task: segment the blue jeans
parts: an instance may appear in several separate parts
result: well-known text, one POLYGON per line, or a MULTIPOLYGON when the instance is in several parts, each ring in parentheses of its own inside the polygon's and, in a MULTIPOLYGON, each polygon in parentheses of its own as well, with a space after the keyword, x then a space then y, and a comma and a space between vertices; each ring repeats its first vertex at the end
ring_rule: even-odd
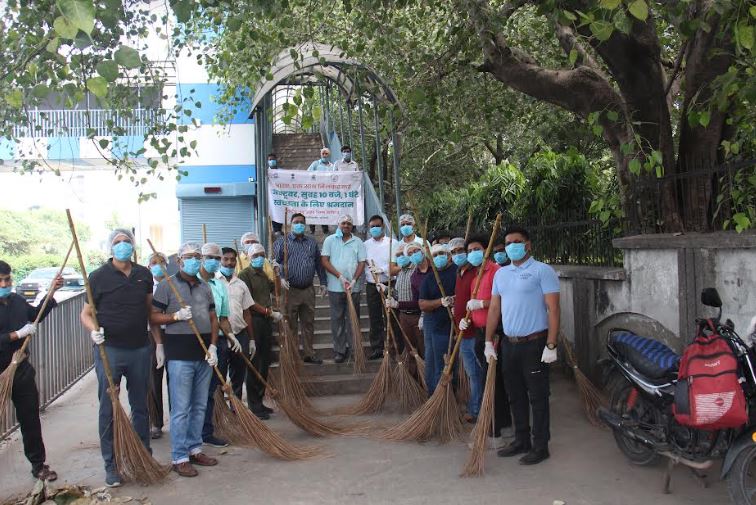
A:
POLYGON ((428 389, 428 394, 432 395, 441 377, 444 367, 444 355, 447 353, 449 340, 449 328, 424 327, 424 333, 425 355, 425 378, 428 389))
MULTIPOLYGON (((104 346, 115 386, 120 385, 121 379, 125 377, 131 414, 132 425, 146 448, 150 450, 150 436, 148 406, 148 393, 151 381, 152 345, 147 345, 141 348, 131 349, 112 347, 104 346)), ((99 417, 99 432, 101 451, 106 471, 113 473, 117 471, 113 456, 113 413, 110 395, 107 391, 109 386, 101 359, 99 348, 93 346, 95 369, 98 381, 99 417)))
MULTIPOLYGON (((220 386, 220 381, 215 373, 211 373, 211 380, 209 386, 207 403, 204 424, 202 430, 202 440, 207 439, 213 435, 214 431, 213 421, 214 397, 215 390, 220 386)), ((226 377, 229 365, 229 351, 226 337, 219 337, 217 343, 218 368, 223 376, 226 377)))
POLYGON ((169 393, 171 401, 170 416, 171 454, 172 463, 177 464, 189 461, 189 456, 201 452, 202 440, 202 430, 206 411, 208 391, 210 384, 212 369, 204 359, 199 361, 190 361, 170 360, 166 364, 170 378, 169 387, 169 393))
POLYGON ((464 368, 470 382, 470 396, 467 406, 467 412, 472 416, 477 417, 480 410, 484 385, 484 376, 481 364, 478 360, 476 353, 476 338, 463 338, 460 345, 460 353, 464 364, 464 368))

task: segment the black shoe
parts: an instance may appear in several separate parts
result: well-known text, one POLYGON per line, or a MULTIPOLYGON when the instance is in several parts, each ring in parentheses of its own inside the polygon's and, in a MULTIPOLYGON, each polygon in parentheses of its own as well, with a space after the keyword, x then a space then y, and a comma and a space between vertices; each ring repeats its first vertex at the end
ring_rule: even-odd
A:
POLYGON ((334 357, 334 362, 337 363, 343 363, 346 359, 346 355, 341 353, 336 353, 334 357))
POLYGON ((381 359, 383 356, 383 350, 376 350, 372 352, 368 358, 368 360, 374 361, 373 360, 381 359))
POLYGON ((314 356, 307 356, 302 359, 306 363, 315 364, 319 365, 323 363, 323 360, 314 356))
POLYGON ((531 450, 518 461, 522 465, 534 465, 539 463, 549 458, 550 456, 548 449, 535 449, 535 448, 531 450))
POLYGON ((256 409, 251 409, 252 413, 261 420, 266 420, 270 419, 270 414, 260 408, 254 408, 256 409))
POLYGON ((531 448, 530 443, 521 441, 515 440, 506 447, 496 452, 499 457, 510 457, 530 452, 531 448))
POLYGON ((274 413, 274 410, 264 405, 261 406, 261 411, 262 411, 270 415, 274 413))

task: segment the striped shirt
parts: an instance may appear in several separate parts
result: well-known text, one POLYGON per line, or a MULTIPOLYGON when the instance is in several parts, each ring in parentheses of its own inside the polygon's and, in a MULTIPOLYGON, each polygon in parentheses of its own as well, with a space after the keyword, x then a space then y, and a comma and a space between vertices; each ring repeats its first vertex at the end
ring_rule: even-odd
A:
POLYGON ((395 287, 397 299, 398 302, 405 302, 412 301, 413 297, 412 295, 411 276, 416 266, 411 264, 408 267, 404 268, 397 274, 396 278, 395 287))
POLYGON ((321 285, 326 285, 327 281, 326 274, 321 262, 321 254, 317 243, 313 238, 303 235, 297 236, 290 232, 287 236, 288 250, 288 269, 283 269, 284 256, 283 238, 279 238, 274 245, 274 257, 281 266, 281 276, 285 275, 283 270, 289 270, 287 279, 292 287, 302 289, 310 287, 316 274, 318 275, 321 285))

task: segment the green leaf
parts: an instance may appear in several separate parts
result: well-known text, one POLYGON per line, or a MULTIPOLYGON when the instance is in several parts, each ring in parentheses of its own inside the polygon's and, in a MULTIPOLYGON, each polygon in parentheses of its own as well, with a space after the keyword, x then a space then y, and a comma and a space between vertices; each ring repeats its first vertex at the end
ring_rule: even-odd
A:
POLYGON ((746 49, 751 50, 754 46, 754 33, 753 26, 748 25, 744 24, 740 24, 735 27, 736 37, 739 45, 746 49))
POLYGON ((739 233, 747 229, 751 226, 751 221, 745 213, 740 212, 733 215, 732 219, 735 223, 735 230, 739 233))
POLYGON ((708 127, 708 126, 710 122, 710 112, 708 110, 700 112, 699 116, 698 121, 704 128, 708 127))
POLYGON ((599 4, 601 8, 611 10, 617 8, 620 4, 620 0, 600 0, 599 4))
POLYGON ((141 60, 138 52, 134 49, 127 46, 121 45, 114 55, 115 61, 120 65, 128 69, 133 69, 141 67, 141 60))
POLYGON ((603 132, 603 126, 599 124, 597 124, 592 127, 592 129, 593 133, 598 136, 600 136, 603 132))
POLYGON ((577 16, 571 12, 567 10, 562 10, 563 14, 567 19, 571 21, 575 21, 577 20, 577 16))
POLYGON ((751 17, 756 18, 756 5, 750 7, 749 10, 751 17))
POLYGON ((639 160, 638 159, 635 159, 631 160, 628 166, 630 172, 636 175, 640 174, 641 168, 641 164, 639 160))
POLYGON ((89 89, 96 97, 102 98, 106 96, 108 92, 108 82, 102 77, 99 76, 88 79, 86 82, 87 89, 89 89))
POLYGON ((47 97, 50 92, 49 88, 44 84, 37 84, 32 90, 32 95, 37 98, 41 99, 47 97))
POLYGON ((115 61, 111 60, 103 60, 96 65, 96 70, 99 75, 103 77, 109 82, 114 82, 119 76, 119 72, 118 65, 115 61))
POLYGON ((569 61, 570 65, 574 65, 577 59, 578 55, 578 54, 577 50, 573 48, 573 49, 570 50, 569 55, 569 61))
POLYGON ((642 21, 646 21, 648 17, 648 6, 645 0, 635 0, 628 5, 628 11, 636 18, 642 21))
POLYGON ((15 108, 21 108, 23 105, 23 92, 19 89, 15 89, 6 94, 6 100, 8 104, 15 108))
POLYGON ((196 149, 197 145, 197 140, 193 140, 190 142, 190 146, 192 149, 196 149))
POLYGON ((607 111, 607 118, 611 121, 615 122, 618 120, 619 116, 617 112, 612 110, 608 110, 610 111, 607 111))
POLYGON ((51 39, 46 46, 46 50, 51 53, 55 54, 57 51, 60 45, 60 38, 58 37, 54 37, 56 38, 51 39))
POLYGON ((101 149, 106 149, 108 146, 110 142, 108 139, 100 139, 98 142, 101 149))
POLYGON ((608 22, 600 20, 592 22, 589 26, 591 33, 600 41, 605 41, 609 39, 614 29, 613 25, 608 22))
POLYGON ((95 6, 91 0, 57 0, 56 4, 62 15, 75 27, 81 30, 87 34, 91 34, 94 27, 95 6))
POLYGON ((78 28, 72 24, 69 20, 62 16, 58 16, 53 23, 53 27, 58 36, 65 39, 73 39, 78 32, 78 28))
POLYGON ((185 23, 189 21, 191 17, 192 13, 192 2, 189 0, 181 0, 172 5, 172 7, 176 18, 179 23, 185 23))

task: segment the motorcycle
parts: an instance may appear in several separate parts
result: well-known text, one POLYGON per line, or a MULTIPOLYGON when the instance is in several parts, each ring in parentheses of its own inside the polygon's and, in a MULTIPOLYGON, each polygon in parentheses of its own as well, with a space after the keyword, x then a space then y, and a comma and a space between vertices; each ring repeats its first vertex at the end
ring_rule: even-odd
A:
MULTIPOLYGON (((726 481, 732 502, 737 505, 755 505, 756 499, 756 350, 745 343, 735 331, 734 324, 728 319, 722 323, 722 301, 715 288, 707 288, 702 291, 701 300, 704 305, 719 309, 719 315, 711 320, 717 333, 726 339, 738 362, 739 381, 744 392, 748 408, 748 422, 742 428, 708 431, 682 425, 676 421, 672 408, 675 400, 679 355, 660 342, 617 329, 610 330, 607 342, 608 359, 604 361, 606 386, 609 393, 609 405, 598 410, 599 417, 612 431, 618 447, 633 465, 652 465, 662 458, 667 458, 671 464, 682 464, 697 471, 710 468, 716 460, 723 460, 721 478, 726 481), (635 348, 651 352, 634 352, 635 348)), ((709 331, 707 319, 696 319, 700 331, 709 331)), ((664 489, 669 489, 669 469, 664 489)))

